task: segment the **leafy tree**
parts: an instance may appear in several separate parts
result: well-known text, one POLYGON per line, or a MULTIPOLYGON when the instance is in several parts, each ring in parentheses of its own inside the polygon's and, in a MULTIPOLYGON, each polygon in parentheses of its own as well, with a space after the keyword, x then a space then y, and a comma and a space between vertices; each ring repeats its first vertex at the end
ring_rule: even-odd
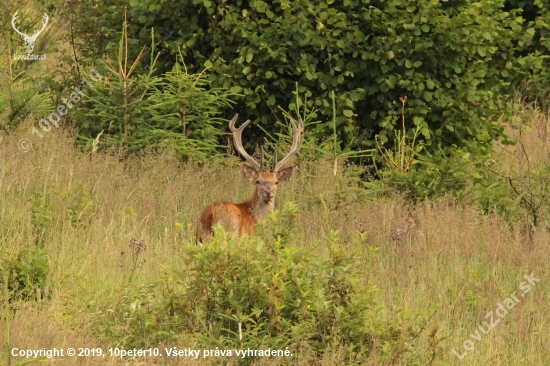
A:
MULTIPOLYGON (((406 116, 414 122, 406 132, 411 135, 416 127, 420 127, 421 137, 429 150, 436 151, 440 144, 445 150, 454 145, 461 147, 474 144, 477 152, 486 152, 492 140, 500 138, 504 133, 493 117, 504 110, 503 103, 513 80, 525 66, 525 60, 514 55, 518 41, 531 37, 522 33, 523 20, 515 10, 504 11, 504 0, 463 1, 450 3, 432 0, 421 0, 412 4, 401 0, 379 1, 346 0, 342 2, 313 0, 264 2, 260 1, 221 2, 208 0, 190 0, 174 3, 130 0, 131 35, 142 40, 153 26, 161 38, 159 67, 166 71, 173 63, 173 54, 181 50, 191 71, 198 72, 206 67, 214 66, 214 72, 209 75, 213 87, 226 87, 244 95, 239 106, 248 117, 255 118, 268 133, 274 133, 277 106, 292 110, 296 107, 290 90, 298 81, 301 92, 308 97, 309 108, 316 108, 320 117, 331 115, 330 92, 336 92, 338 105, 337 130, 345 147, 353 140, 356 147, 374 147, 374 136, 379 135, 383 144, 392 141, 400 113, 399 97, 408 97, 406 116)), ((308 130, 309 135, 319 139, 327 138, 332 132, 332 120, 323 121, 308 130)), ((111 30, 110 20, 118 17, 110 6, 107 13, 97 14, 97 21, 111 30)))
POLYGON ((529 98, 535 98, 538 103, 543 105, 545 109, 549 107, 548 100, 550 93, 550 89, 548 86, 548 81, 550 77, 548 70, 550 66, 550 3, 542 0, 529 1, 521 0, 507 0, 507 8, 517 8, 522 9, 522 14, 526 20, 523 25, 523 36, 518 39, 516 54, 530 61, 533 67, 527 69, 525 73, 520 75, 515 83, 529 98))
POLYGON ((225 89, 215 88, 206 88, 209 83, 205 80, 206 70, 197 75, 189 73, 176 63, 174 70, 161 76, 154 76, 155 60, 150 61, 149 73, 138 75, 135 71, 145 55, 145 46, 134 60, 129 59, 130 48, 125 24, 118 51, 115 57, 116 63, 108 59, 103 62, 106 71, 105 82, 100 82, 90 90, 91 96, 87 99, 86 107, 76 112, 80 141, 85 145, 104 147, 119 146, 124 152, 133 153, 141 151, 148 146, 165 149, 185 158, 192 157, 200 161, 204 161, 218 153, 218 140, 222 133, 219 127, 223 120, 217 116, 222 108, 230 106, 230 94, 225 89))

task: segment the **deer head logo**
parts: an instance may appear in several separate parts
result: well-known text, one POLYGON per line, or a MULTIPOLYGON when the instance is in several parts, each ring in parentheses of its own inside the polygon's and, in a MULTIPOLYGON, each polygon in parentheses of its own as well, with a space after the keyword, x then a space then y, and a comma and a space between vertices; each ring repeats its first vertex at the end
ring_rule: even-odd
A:
POLYGON ((44 20, 42 28, 39 30, 35 30, 31 36, 27 35, 26 31, 24 32, 19 31, 15 23, 18 17, 18 12, 16 11, 13 16, 11 24, 14 30, 23 37, 25 43, 27 48, 27 53, 30 54, 33 52, 35 42, 37 38, 45 28, 48 22, 49 18, 47 14, 44 14, 44 20))

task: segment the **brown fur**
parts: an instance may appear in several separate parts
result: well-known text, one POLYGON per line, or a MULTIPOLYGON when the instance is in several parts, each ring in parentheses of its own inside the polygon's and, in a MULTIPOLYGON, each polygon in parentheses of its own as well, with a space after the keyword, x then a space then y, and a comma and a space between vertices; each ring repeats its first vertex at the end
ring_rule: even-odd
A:
POLYGON ((197 230, 197 242, 202 242, 208 237, 213 235, 212 227, 219 223, 227 232, 233 232, 237 239, 245 235, 251 236, 255 234, 255 225, 266 218, 274 209, 274 201, 276 194, 278 182, 288 180, 292 173, 292 167, 284 169, 279 172, 267 171, 258 171, 244 164, 243 169, 243 174, 249 181, 255 184, 255 190, 251 198, 244 202, 236 204, 231 202, 224 201, 214 203, 205 208, 199 219, 197 230))

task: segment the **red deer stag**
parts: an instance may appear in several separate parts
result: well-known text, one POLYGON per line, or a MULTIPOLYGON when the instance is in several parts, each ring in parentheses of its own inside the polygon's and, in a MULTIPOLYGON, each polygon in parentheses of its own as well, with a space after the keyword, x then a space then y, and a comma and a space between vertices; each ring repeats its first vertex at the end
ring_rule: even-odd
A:
POLYGON ((244 150, 242 143, 242 131, 250 124, 249 119, 239 128, 234 128, 239 114, 236 114, 230 122, 229 126, 233 134, 235 148, 246 160, 252 166, 243 165, 243 174, 250 182, 255 184, 255 190, 252 196, 245 202, 236 204, 231 202, 217 202, 210 205, 204 210, 199 219, 197 230, 197 242, 201 242, 213 234, 212 228, 215 224, 219 224, 228 232, 233 232, 238 239, 244 235, 255 235, 255 225, 266 218, 274 209, 274 202, 279 181, 285 181, 289 179, 292 173, 292 167, 279 170, 291 157, 297 153, 301 146, 301 134, 305 128, 300 118, 298 126, 291 120, 293 131, 293 141, 289 154, 277 163, 276 151, 275 153, 272 171, 264 170, 263 148, 259 163, 244 150))

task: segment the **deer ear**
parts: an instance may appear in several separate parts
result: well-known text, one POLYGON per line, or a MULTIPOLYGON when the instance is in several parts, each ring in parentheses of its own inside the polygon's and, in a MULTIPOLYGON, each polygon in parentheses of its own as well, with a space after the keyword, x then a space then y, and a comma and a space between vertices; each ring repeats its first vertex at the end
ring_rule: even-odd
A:
POLYGON ((244 166, 243 164, 243 174, 248 181, 253 182, 258 179, 258 172, 253 168, 252 168, 245 164, 244 166))
POLYGON ((292 175, 293 167, 288 167, 278 172, 277 177, 279 181, 284 181, 288 180, 291 176, 292 175))

